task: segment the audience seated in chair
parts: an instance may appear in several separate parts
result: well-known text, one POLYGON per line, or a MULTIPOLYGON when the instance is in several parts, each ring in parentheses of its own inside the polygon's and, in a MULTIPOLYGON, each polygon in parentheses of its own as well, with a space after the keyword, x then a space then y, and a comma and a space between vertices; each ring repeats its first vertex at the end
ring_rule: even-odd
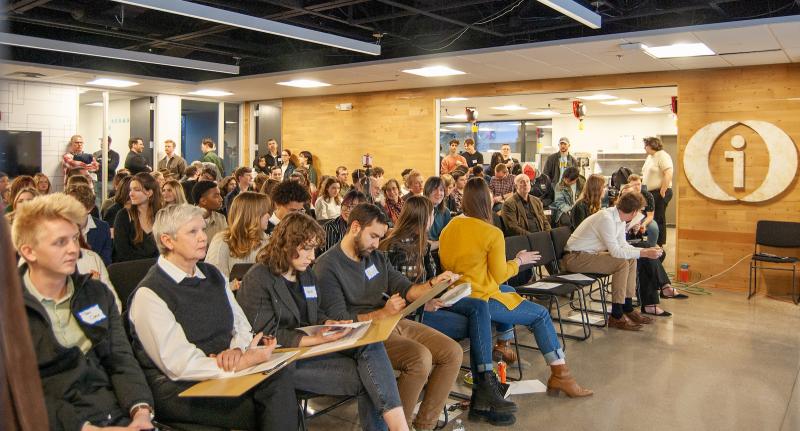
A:
POLYGON ((556 396, 561 390, 571 397, 582 397, 591 395, 592 391, 581 387, 571 376, 548 310, 538 304, 525 300, 514 292, 513 288, 501 283, 518 273, 520 266, 535 263, 539 258, 539 253, 521 250, 513 260, 506 261, 505 241, 501 230, 492 225, 491 194, 483 179, 471 179, 466 184, 463 204, 464 214, 453 219, 442 233, 440 257, 444 269, 462 275, 462 281, 471 283, 472 291, 471 297, 487 302, 492 321, 506 325, 524 324, 533 333, 540 351, 552 371, 547 383, 548 393, 556 396))
POLYGON ((192 191, 193 200, 197 206, 204 210, 204 218, 206 222, 205 230, 208 237, 209 242, 220 232, 224 231, 227 227, 227 221, 224 215, 219 212, 223 207, 223 200, 220 189, 215 182, 203 180, 195 184, 192 191))
POLYGON ((113 261, 118 262, 155 257, 159 254, 152 235, 152 225, 156 214, 161 207, 160 187, 154 178, 148 173, 143 172, 133 176, 129 184, 130 209, 120 209, 114 222, 114 244, 113 261))
MULTIPOLYGON (((313 325, 350 323, 350 320, 340 321, 329 318, 327 304, 320 302, 317 287, 318 283, 309 266, 314 259, 314 249, 324 238, 324 232, 314 220, 302 213, 289 213, 272 233, 269 242, 258 255, 257 262, 243 278, 237 299, 255 330, 276 335, 278 344, 285 347, 310 347, 338 340, 347 334, 349 330, 327 334, 328 328, 321 328, 316 334, 306 335, 295 328, 313 325)), ((391 364, 382 342, 361 347, 302 360, 295 363, 293 381, 297 389, 315 394, 339 396, 358 396, 360 422, 363 430, 385 429, 387 423, 390 430, 408 430, 391 364)))
MULTIPOLYGON (((439 275, 428 283, 414 284, 393 267, 386 256, 376 249, 388 230, 388 221, 379 208, 371 204, 361 204, 354 208, 349 216, 348 231, 342 240, 319 258, 314 268, 323 303, 330 303, 328 314, 331 319, 365 321, 395 316, 410 302, 427 292, 433 284, 453 280, 454 274, 447 272, 439 275)), ((385 345, 394 368, 400 372, 398 386, 406 418, 410 422, 422 389, 427 388, 413 426, 418 430, 432 430, 437 424, 438 418, 459 371, 463 355, 460 346, 450 338, 426 326, 404 318, 398 324, 385 345)))
POLYGON ((133 430, 152 430, 153 398, 126 336, 114 296, 104 284, 87 275, 77 273, 76 264, 80 251, 80 224, 86 221, 86 209, 71 197, 57 193, 35 199, 18 208, 13 229, 14 244, 25 262, 19 269, 30 331, 40 371, 50 429, 88 431, 110 426, 123 426, 133 430))
MULTIPOLYGON (((516 404, 505 400, 498 381, 493 371, 492 324, 487 301, 468 297, 460 300, 450 307, 439 310, 441 302, 431 301, 422 312, 422 323, 456 339, 469 338, 470 344, 470 367, 474 381, 470 406, 470 416, 475 417, 486 417, 492 425, 512 425, 515 421, 516 404)), ((414 283, 423 283, 435 277, 437 273, 437 266, 432 256, 427 234, 432 222, 434 207, 429 199, 422 197, 411 197, 406 201, 398 224, 380 245, 381 250, 385 251, 393 267, 414 283)), ((512 335, 510 324, 497 329, 501 334, 500 338, 507 343, 512 335)))
POLYGON ((519 235, 527 235, 534 232, 547 231, 551 229, 549 218, 545 216, 543 206, 540 200, 534 196, 530 195, 531 187, 530 180, 528 176, 524 174, 518 174, 514 179, 515 193, 504 201, 502 207, 501 214, 506 230, 505 234, 508 236, 519 235))
POLYGON ((295 430, 298 426, 298 406, 293 383, 291 366, 280 370, 242 396, 226 398, 186 398, 177 396, 198 381, 229 376, 232 371, 238 371, 268 361, 276 345, 275 340, 264 339, 264 348, 256 348, 263 337, 262 332, 253 336, 249 322, 228 288, 226 280, 214 266, 200 262, 205 256, 207 239, 204 230, 204 210, 187 204, 169 206, 158 213, 153 230, 161 256, 130 296, 129 315, 133 348, 153 392, 156 410, 162 420, 241 429, 276 430, 295 430))
MULTIPOLYGON (((246 191, 239 194, 234 198, 228 212, 228 224, 226 228, 215 236, 210 242, 205 262, 215 266, 228 280, 233 266, 240 263, 254 263, 258 253, 267 242, 267 237, 265 230, 272 212, 271 200, 268 196, 258 193, 246 191)), ((238 290, 238 281, 232 284, 232 290, 238 290)))
POLYGON ((555 188, 554 200, 550 207, 552 214, 552 225, 557 226, 571 226, 571 210, 577 198, 581 193, 585 183, 585 179, 581 177, 578 168, 574 167, 569 167, 564 170, 562 178, 555 188))
MULTIPOLYGON (((564 256, 563 261, 566 270, 573 272, 584 272, 604 274, 612 274, 612 315, 609 319, 607 326, 625 330, 640 330, 643 324, 652 323, 652 319, 642 315, 633 308, 632 298, 636 294, 637 280, 637 258, 657 259, 662 253, 661 248, 636 248, 627 243, 625 236, 626 225, 644 206, 644 200, 640 193, 632 192, 619 197, 616 205, 596 212, 584 220, 571 235, 565 248, 568 253, 564 256)), ((645 301, 652 300, 654 296, 642 291, 639 298, 645 301)), ((643 305, 653 305, 654 303, 643 302, 643 305)), ((657 303, 657 294, 653 300, 657 303)))
POLYGON ((323 226, 326 236, 325 240, 316 251, 320 255, 341 241, 347 231, 349 215, 353 208, 360 204, 367 202, 366 195, 353 188, 345 195, 342 201, 340 216, 333 220, 331 220, 323 226))
POLYGON ((291 212, 305 212, 305 204, 310 201, 311 197, 306 187, 295 181, 284 181, 276 186, 271 196, 273 204, 275 208, 274 212, 270 218, 266 234, 270 234, 283 218, 291 212))

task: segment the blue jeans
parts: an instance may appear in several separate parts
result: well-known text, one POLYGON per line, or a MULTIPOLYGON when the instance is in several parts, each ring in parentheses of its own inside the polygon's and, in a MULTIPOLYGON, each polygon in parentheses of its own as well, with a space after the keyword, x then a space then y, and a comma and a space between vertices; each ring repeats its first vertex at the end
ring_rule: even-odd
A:
MULTIPOLYGON (((511 311, 498 300, 490 299, 488 303, 492 321, 499 323, 510 325, 518 324, 527 326, 534 336, 537 344, 544 357, 545 361, 549 364, 556 360, 565 358, 564 353, 561 347, 548 310, 538 304, 525 300, 511 311)), ((501 285, 500 290, 504 292, 515 292, 514 288, 506 285, 501 285)))
MULTIPOLYGON (((473 374, 493 370, 492 353, 492 323, 487 302, 479 299, 467 297, 460 300, 452 306, 433 312, 424 312, 422 323, 435 329, 451 338, 458 340, 469 338, 470 342, 470 367, 473 374)), ((497 330, 499 339, 509 339, 514 335, 511 333, 512 325, 497 324, 497 330)))
POLYGON ((651 247, 655 247, 659 237, 659 226, 655 221, 651 221, 646 228, 645 235, 647 236, 647 240, 645 243, 646 247, 650 248, 651 247))
POLYGON ((296 389, 322 395, 343 396, 357 396, 360 421, 363 430, 387 430, 387 426, 381 415, 387 411, 402 406, 392 366, 385 349, 383 343, 375 343, 358 348, 324 355, 296 362, 296 367, 293 375, 296 389))

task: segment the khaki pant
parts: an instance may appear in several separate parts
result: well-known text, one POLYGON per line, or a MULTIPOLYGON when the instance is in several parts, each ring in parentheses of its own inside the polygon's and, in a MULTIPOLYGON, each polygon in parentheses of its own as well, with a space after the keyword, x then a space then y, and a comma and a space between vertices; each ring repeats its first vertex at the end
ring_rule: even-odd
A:
POLYGON ((418 428, 432 429, 436 426, 453 384, 457 378, 463 358, 463 352, 459 344, 445 335, 427 326, 408 319, 402 319, 384 344, 393 368, 399 371, 398 388, 407 421, 411 423, 414 408, 424 387, 425 395, 413 425, 418 428))
POLYGON ((572 272, 596 273, 605 274, 612 274, 612 303, 619 304, 624 304, 626 298, 632 298, 636 295, 637 263, 637 259, 622 259, 613 257, 607 252, 596 253, 576 252, 570 252, 563 257, 563 263, 566 270, 572 272))

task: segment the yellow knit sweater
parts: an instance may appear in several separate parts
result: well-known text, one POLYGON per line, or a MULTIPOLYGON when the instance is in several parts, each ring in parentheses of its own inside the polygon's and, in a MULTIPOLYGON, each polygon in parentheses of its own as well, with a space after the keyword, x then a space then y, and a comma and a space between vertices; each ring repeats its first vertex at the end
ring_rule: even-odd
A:
POLYGON ((499 285, 518 273, 519 267, 516 260, 506 261, 504 236, 500 229, 480 219, 461 215, 452 219, 442 232, 440 238, 440 260, 444 269, 462 275, 459 281, 470 282, 472 290, 471 297, 487 301, 491 298, 500 302, 510 310, 516 308, 523 300, 517 293, 504 293, 500 291, 499 285))

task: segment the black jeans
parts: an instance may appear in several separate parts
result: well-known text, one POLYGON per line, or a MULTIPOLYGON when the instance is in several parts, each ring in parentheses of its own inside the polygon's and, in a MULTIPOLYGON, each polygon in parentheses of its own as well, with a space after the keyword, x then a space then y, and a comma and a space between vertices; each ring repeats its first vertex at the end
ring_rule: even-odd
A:
POLYGON ((293 431, 298 429, 299 421, 299 409, 292 377, 294 367, 290 365, 268 378, 246 393, 238 397, 211 397, 207 398, 193 397, 181 397, 177 395, 198 382, 172 381, 164 375, 149 380, 155 401, 156 421, 190 423, 195 424, 245 430, 282 430, 293 431))
POLYGON ((673 196, 672 188, 668 188, 663 198, 658 189, 651 191, 654 199, 655 210, 654 211, 654 220, 657 224, 659 228, 659 233, 657 243, 660 247, 666 243, 666 209, 673 196))
POLYGON ((650 305, 655 305, 659 303, 659 296, 660 288, 670 282, 661 262, 657 259, 639 258, 637 264, 638 286, 638 294, 640 303, 642 307, 650 305))

